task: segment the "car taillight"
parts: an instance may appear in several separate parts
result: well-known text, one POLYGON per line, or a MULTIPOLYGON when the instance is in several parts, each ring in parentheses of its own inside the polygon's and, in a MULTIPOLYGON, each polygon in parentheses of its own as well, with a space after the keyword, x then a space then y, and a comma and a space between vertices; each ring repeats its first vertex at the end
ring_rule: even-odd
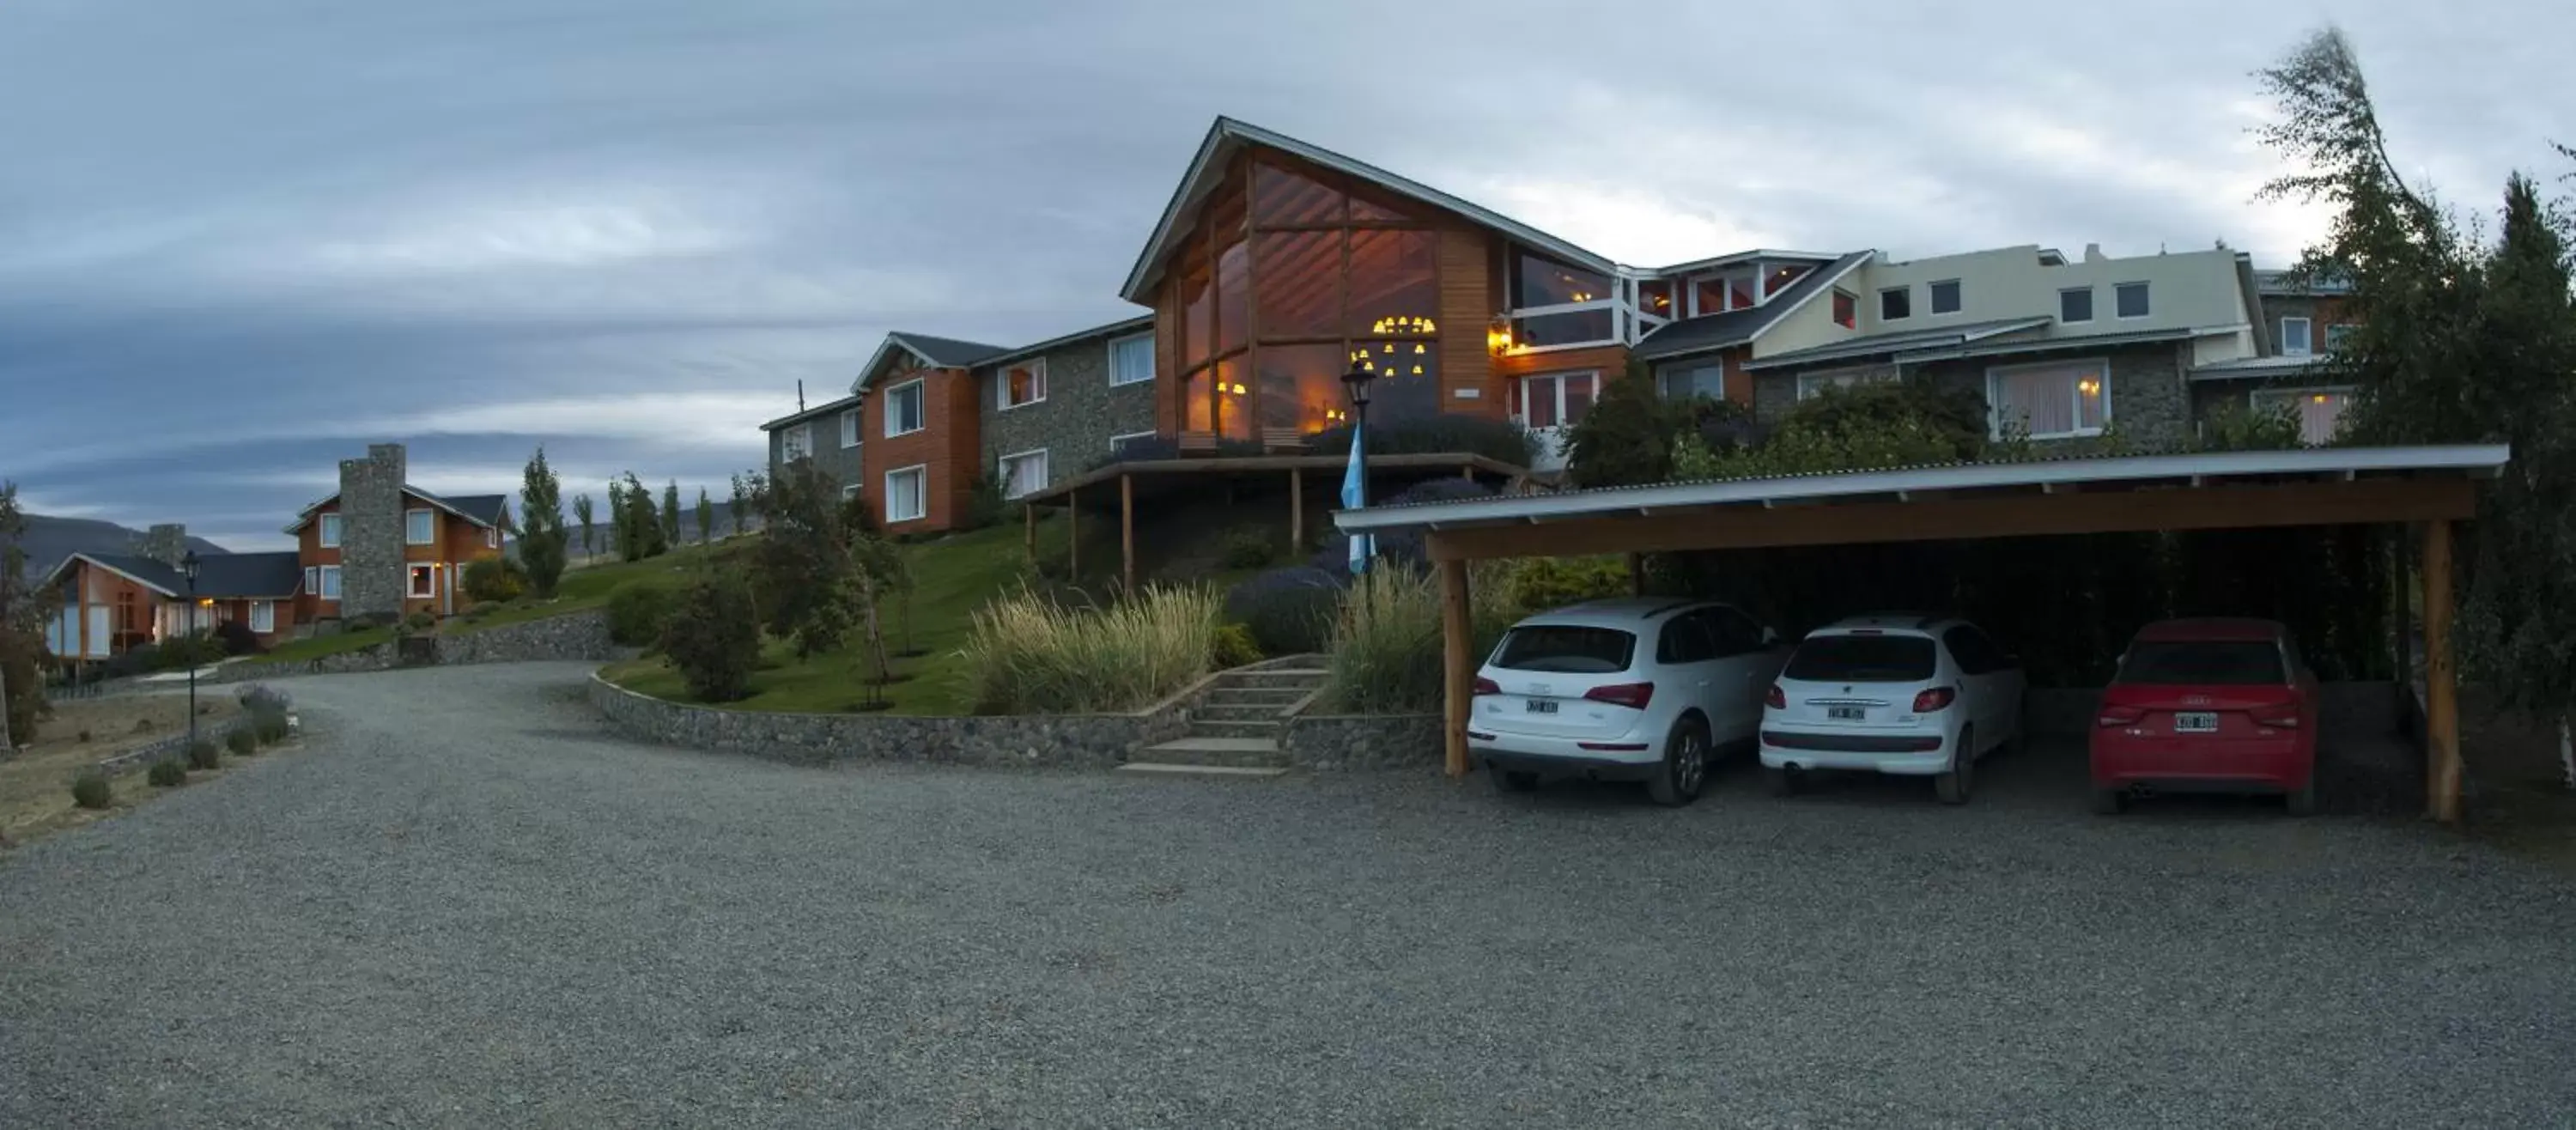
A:
POLYGON ((2144 711, 2138 708, 2122 706, 2103 706, 2099 712, 2097 722, 2100 727, 2116 727, 2132 725, 2140 721, 2144 716, 2144 711))
POLYGON ((2300 728, 2299 708, 2296 703, 2254 706, 2249 712, 2252 719, 2258 726, 2277 728, 2300 728))
POLYGON ((1786 709, 1787 703, 1784 689, 1778 684, 1774 683, 1769 687, 1765 701, 1766 707, 1786 709))
POLYGON ((1472 689, 1472 696, 1498 695, 1501 693, 1499 685, 1491 679, 1479 676, 1473 680, 1472 689))
POLYGON ((1654 688, 1651 682, 1600 686, 1588 690, 1583 697, 1588 700, 1597 701, 1638 709, 1645 709, 1651 700, 1654 688))
POLYGON ((1912 709, 1914 713, 1928 713, 1942 710, 1955 701, 1957 693, 1955 687, 1938 687, 1919 692, 1913 700, 1912 709))

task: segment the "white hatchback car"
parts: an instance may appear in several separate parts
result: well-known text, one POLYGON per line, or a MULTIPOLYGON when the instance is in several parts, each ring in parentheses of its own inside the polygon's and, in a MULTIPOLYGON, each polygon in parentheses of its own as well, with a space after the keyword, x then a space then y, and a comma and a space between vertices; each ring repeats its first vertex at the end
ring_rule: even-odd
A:
POLYGON ((1851 618, 1811 633, 1797 646, 1767 697, 1758 753, 1773 793, 1795 792, 1797 773, 1821 769, 1872 771, 1886 774, 1933 776, 1939 799, 1954 805, 1968 800, 1975 761, 1992 750, 2021 742, 2024 676, 2020 663, 1972 624, 1955 618, 1889 614, 1851 618))
POLYGON ((1505 635, 1476 676, 1467 736, 1471 754, 1504 790, 1528 790, 1544 778, 1573 776, 1644 782, 1653 800, 1668 805, 1687 803, 1699 794, 1717 746, 1751 742, 1760 726, 1763 692, 1779 670, 1784 651, 1776 634, 1729 605, 1672 598, 1620 598, 1586 602, 1525 618, 1505 635))

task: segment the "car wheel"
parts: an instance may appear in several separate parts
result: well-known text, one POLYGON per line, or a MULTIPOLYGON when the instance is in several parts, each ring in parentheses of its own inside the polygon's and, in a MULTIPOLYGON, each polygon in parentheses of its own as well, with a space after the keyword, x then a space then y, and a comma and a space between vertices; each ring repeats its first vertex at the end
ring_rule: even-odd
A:
POLYGON ((1661 770, 1650 777, 1648 783, 1649 796, 1657 804, 1672 806, 1687 804, 1696 798, 1705 782, 1710 752, 1709 736, 1705 724, 1694 718, 1686 718, 1676 724, 1668 738, 1661 770))
POLYGON ((2309 779, 2303 787, 2288 794, 2286 798, 2286 807, 2289 815, 2301 817, 2314 815, 2317 809, 2317 787, 2316 776, 2312 769, 2309 779))
POLYGON ((2118 815, 2124 810, 2126 797, 2124 791, 2117 789, 2094 789, 2091 793, 2091 808, 2094 813, 2102 815, 2118 815))
POLYGON ((1498 768, 1488 769, 1493 785, 1498 791, 1510 793, 1525 793, 1535 791, 1538 785, 1537 773, 1530 771, 1511 771, 1498 768))
POLYGON ((1763 772, 1766 788, 1770 795, 1777 797, 1789 797, 1796 793, 1798 784, 1795 771, 1785 766, 1766 767, 1763 772))
POLYGON ((1967 802, 1971 791, 1974 767, 1974 733, 1972 729, 1963 729, 1958 740, 1950 769, 1935 776, 1936 795, 1942 804, 1959 805, 1967 802))

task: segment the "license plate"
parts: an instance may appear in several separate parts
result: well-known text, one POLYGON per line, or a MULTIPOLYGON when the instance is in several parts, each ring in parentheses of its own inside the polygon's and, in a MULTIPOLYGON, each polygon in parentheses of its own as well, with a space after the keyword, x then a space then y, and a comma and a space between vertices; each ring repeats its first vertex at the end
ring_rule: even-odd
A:
POLYGON ((1856 722, 1866 720, 1866 709, 1858 706, 1832 706, 1827 709, 1828 720, 1837 722, 1846 721, 1856 722))
POLYGON ((1559 705, 1556 701, 1542 699, 1531 699, 1526 701, 1526 712, 1533 714, 1557 714, 1559 705))
POLYGON ((2173 730, 2177 733, 2215 733, 2218 729, 2218 715, 2213 712, 2178 712, 2174 715, 2173 730))

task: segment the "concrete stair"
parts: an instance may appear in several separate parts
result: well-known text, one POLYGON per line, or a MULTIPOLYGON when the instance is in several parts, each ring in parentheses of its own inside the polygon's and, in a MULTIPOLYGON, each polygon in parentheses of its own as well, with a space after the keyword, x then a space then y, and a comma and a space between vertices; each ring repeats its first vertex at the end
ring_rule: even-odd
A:
POLYGON ((1279 742, 1285 733, 1288 713, 1309 699, 1322 685, 1325 672, 1313 666, 1296 665, 1221 673, 1188 708, 1189 730, 1183 737, 1134 750, 1119 771, 1144 775, 1194 775, 1240 777, 1273 777, 1286 774, 1290 763, 1279 742))

